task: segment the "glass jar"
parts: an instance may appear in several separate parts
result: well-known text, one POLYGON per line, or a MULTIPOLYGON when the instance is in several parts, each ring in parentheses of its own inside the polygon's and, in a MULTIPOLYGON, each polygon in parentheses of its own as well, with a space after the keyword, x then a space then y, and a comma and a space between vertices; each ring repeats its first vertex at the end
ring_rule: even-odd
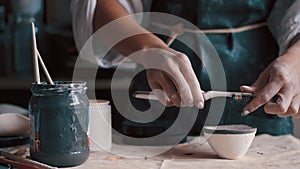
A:
POLYGON ((51 165, 60 167, 73 166, 79 165, 86 161, 89 155, 89 141, 87 131, 89 120, 89 112, 88 108, 89 104, 88 98, 86 92, 87 87, 85 82, 79 82, 57 81, 53 85, 43 82, 40 84, 33 83, 31 88, 32 94, 29 105, 30 117, 30 154, 32 159, 51 165))

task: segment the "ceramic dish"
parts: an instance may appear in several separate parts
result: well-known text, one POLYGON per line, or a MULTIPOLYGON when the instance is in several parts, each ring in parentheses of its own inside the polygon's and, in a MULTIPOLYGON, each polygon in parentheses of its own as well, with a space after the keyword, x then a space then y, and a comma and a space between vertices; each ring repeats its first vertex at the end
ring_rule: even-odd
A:
POLYGON ((28 116, 29 114, 27 109, 22 108, 22 107, 10 104, 0 104, 0 148, 21 145, 30 143, 29 142, 29 120, 28 116), (13 126, 11 127, 8 126, 13 126))
POLYGON ((16 113, 21 114, 25 116, 28 116, 29 114, 28 110, 16 105, 11 104, 1 103, 0 106, 0 114, 12 113, 16 113))
POLYGON ((220 157, 228 159, 238 159, 244 156, 248 150, 255 136, 257 129, 246 125, 222 125, 220 126, 210 126, 204 127, 204 135, 208 140, 209 144, 212 148, 220 157))
POLYGON ((21 145, 28 144, 29 142, 29 135, 26 135, 22 136, 14 136, 0 137, 0 148, 9 147, 11 147, 21 145))

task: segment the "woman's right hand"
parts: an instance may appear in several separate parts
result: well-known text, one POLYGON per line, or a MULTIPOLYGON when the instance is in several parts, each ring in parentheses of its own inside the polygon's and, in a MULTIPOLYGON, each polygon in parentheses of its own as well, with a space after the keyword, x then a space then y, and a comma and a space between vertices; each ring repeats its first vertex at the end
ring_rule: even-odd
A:
POLYGON ((182 53, 176 51, 167 47, 163 49, 153 48, 145 49, 138 53, 133 59, 142 64, 147 70, 147 76, 148 82, 154 93, 158 97, 161 102, 167 106, 178 106, 176 107, 188 106, 190 107, 195 105, 197 108, 202 109, 204 105, 203 91, 201 90, 200 85, 196 76, 192 68, 190 61, 186 55, 182 53))
MULTIPOLYGON (((117 30, 109 32, 106 37, 100 37, 106 40, 105 43, 109 44, 112 39, 119 38, 119 34, 132 34, 133 31, 136 35, 123 40, 114 46, 114 48, 125 56, 133 56, 138 51, 142 51, 142 55, 137 55, 130 59, 144 65, 147 70, 147 76, 149 84, 152 89, 160 99, 160 101, 168 106, 192 106, 194 105, 200 109, 204 108, 204 100, 200 86, 187 56, 170 48, 160 39, 139 25, 131 16, 125 21, 123 20, 117 30), (159 94, 158 90, 163 91, 163 95, 159 94)), ((94 32, 108 23, 116 20, 129 14, 123 7, 118 0, 97 0, 97 2, 93 23, 94 32)))

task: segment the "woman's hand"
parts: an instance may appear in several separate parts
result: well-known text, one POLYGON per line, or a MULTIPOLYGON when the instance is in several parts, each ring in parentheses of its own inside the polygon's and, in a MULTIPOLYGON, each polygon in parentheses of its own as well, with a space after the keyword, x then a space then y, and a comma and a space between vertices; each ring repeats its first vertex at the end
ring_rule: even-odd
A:
POLYGON ((168 106, 195 106, 201 110, 204 106, 204 100, 200 86, 196 76, 193 70, 190 62, 187 56, 184 54, 167 47, 163 49, 154 48, 150 49, 144 49, 141 54, 133 55, 133 60, 134 60, 144 65, 147 70, 147 74, 148 82, 150 86, 161 102, 168 106))
POLYGON ((289 116, 300 117, 300 42, 294 45, 284 54, 272 62, 260 75, 256 82, 250 86, 241 86, 241 91, 253 93, 255 97, 244 109, 244 116, 256 110, 261 106, 265 104, 264 109, 266 113, 272 114, 276 114, 282 117, 289 116), (273 101, 272 99, 275 95, 277 99, 273 101))

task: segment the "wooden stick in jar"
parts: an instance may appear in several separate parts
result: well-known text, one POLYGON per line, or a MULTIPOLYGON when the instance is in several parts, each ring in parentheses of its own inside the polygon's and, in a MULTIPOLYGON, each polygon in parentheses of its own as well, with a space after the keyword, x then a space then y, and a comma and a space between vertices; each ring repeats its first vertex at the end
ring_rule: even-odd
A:
POLYGON ((37 48, 36 50, 38 57, 40 63, 45 74, 46 78, 49 83, 53 85, 54 84, 50 75, 45 65, 39 52, 37 48))
POLYGON ((37 84, 40 84, 40 76, 39 71, 38 58, 36 49, 37 47, 36 41, 35 30, 35 26, 33 22, 32 23, 31 25, 32 29, 32 37, 33 53, 33 58, 34 74, 34 79, 37 84))

